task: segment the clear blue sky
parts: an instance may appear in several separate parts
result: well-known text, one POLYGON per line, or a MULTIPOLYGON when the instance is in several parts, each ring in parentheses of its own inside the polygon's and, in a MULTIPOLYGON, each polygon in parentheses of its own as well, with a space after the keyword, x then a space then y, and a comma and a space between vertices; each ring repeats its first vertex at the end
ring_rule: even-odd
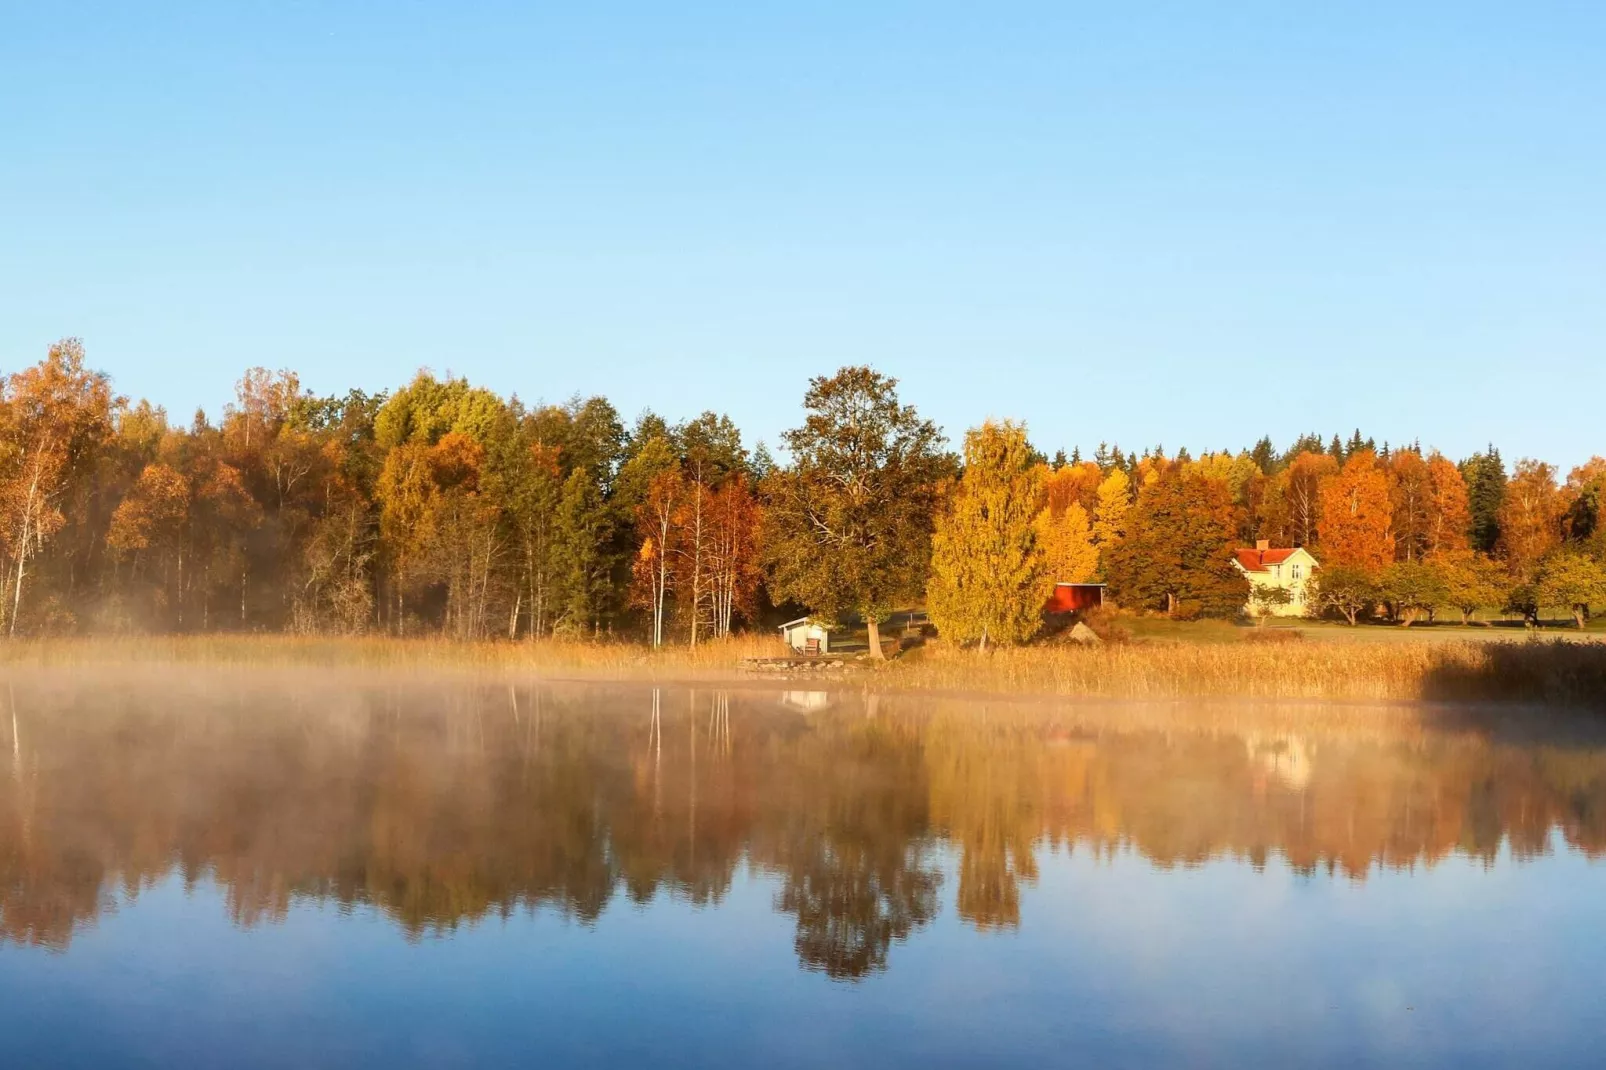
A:
POLYGON ((56 336, 79 335, 124 393, 149 396, 183 418, 199 404, 215 415, 244 366, 292 367, 318 392, 395 386, 425 365, 535 400, 605 392, 628 418, 647 405, 672 418, 723 409, 757 439, 795 423, 806 377, 863 361, 902 378, 906 397, 957 435, 987 415, 1025 418, 1039 445, 1210 447, 1349 428, 1465 454, 1487 441, 1569 467, 1606 448, 1606 4, 955 4, 83 3, 0 0, 0 368, 35 361, 56 336))

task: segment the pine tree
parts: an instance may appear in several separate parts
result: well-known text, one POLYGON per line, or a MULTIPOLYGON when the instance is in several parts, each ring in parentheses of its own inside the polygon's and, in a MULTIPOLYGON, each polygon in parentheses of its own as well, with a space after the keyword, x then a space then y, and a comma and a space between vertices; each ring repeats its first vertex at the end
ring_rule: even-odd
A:
POLYGON ((932 577, 928 590, 928 609, 939 631, 951 641, 1011 644, 1029 639, 1039 628, 1046 593, 1044 563, 1035 522, 1041 495, 1041 473, 1032 460, 1023 425, 989 422, 965 435, 963 474, 947 512, 940 516, 932 540, 932 577))

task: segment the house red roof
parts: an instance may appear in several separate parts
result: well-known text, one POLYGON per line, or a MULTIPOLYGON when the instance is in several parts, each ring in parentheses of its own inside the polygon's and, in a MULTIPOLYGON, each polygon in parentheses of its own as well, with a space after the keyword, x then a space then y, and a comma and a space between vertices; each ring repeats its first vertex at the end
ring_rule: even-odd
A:
POLYGON ((1240 565, 1247 571, 1267 571, 1268 566, 1282 563, 1294 554, 1297 548, 1277 548, 1262 550, 1250 548, 1241 548, 1234 551, 1240 565))

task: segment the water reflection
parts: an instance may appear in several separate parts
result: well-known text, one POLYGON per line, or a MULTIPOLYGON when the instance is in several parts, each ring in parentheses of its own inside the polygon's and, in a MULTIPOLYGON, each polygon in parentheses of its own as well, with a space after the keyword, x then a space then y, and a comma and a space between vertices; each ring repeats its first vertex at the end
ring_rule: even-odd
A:
POLYGON ((775 879, 774 909, 794 918, 796 959, 804 966, 846 980, 886 969, 895 946, 935 918, 950 853, 957 916, 978 931, 1031 927, 1020 903, 1045 851, 1135 852, 1162 870, 1232 857, 1260 866, 1278 858, 1301 874, 1362 880, 1380 868, 1430 866, 1455 853, 1494 863, 1504 847, 1517 859, 1543 854, 1558 840, 1594 858, 1606 849, 1606 750, 1591 740, 1511 740, 1477 725, 1436 732, 1388 725, 1380 713, 1359 730, 1231 727, 1199 732, 1110 710, 1097 716, 1018 705, 981 709, 882 697, 871 710, 863 697, 805 692, 369 681, 355 684, 324 676, 237 678, 203 675, 181 684, 138 678, 63 683, 22 678, 5 694, 8 772, 0 777, 0 938, 61 949, 112 904, 177 872, 185 882, 215 881, 236 924, 253 927, 283 919, 296 897, 375 907, 411 936, 448 931, 468 921, 539 908, 591 923, 618 897, 642 904, 665 892, 696 905, 720 903, 745 865, 775 879))

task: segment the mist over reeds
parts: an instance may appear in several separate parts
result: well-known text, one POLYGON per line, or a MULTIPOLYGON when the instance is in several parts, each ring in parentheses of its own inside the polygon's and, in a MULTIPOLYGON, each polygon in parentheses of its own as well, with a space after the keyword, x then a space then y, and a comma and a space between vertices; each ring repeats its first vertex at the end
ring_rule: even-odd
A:
MULTIPOLYGON (((1004 648, 982 651, 935 643, 879 665, 847 660, 838 685, 888 692, 1021 695, 1131 699, 1211 698, 1528 703, 1606 710, 1606 644, 1549 640, 1520 641, 1215 643, 1136 643, 1087 648, 1073 646, 1004 648)), ((626 643, 567 642, 507 643, 371 637, 217 636, 34 640, 0 645, 0 672, 24 668, 72 672, 103 666, 284 668, 315 667, 392 672, 444 672, 600 679, 735 680, 751 676, 753 663, 785 652, 776 638, 742 635, 689 647, 653 649, 626 643)))

